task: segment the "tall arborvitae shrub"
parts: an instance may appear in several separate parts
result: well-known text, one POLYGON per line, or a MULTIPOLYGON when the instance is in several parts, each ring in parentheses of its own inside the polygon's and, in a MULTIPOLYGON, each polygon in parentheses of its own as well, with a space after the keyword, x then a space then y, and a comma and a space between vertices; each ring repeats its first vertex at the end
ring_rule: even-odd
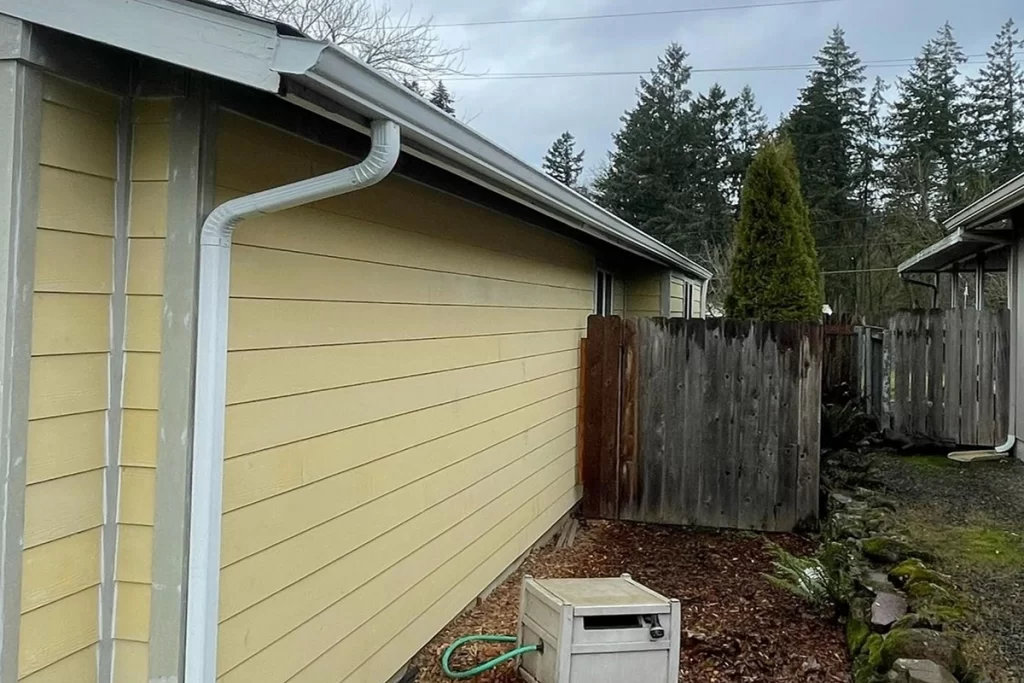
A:
POLYGON ((736 228, 731 273, 731 288, 725 303, 728 317, 771 321, 819 321, 822 315, 823 289, 817 254, 807 207, 801 193, 799 176, 792 146, 787 140, 774 139, 764 143, 746 173, 742 194, 740 218, 736 228))

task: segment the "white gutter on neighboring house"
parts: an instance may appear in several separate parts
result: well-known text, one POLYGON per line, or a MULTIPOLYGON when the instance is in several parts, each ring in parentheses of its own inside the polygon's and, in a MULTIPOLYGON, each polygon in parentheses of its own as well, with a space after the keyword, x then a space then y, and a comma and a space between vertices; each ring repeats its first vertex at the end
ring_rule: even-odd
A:
POLYGON ((385 178, 395 166, 400 152, 400 127, 391 120, 374 120, 371 126, 372 145, 368 156, 359 164, 317 177, 230 200, 216 208, 205 221, 201 233, 198 304, 194 419, 186 612, 185 683, 215 683, 216 675, 225 419, 231 239, 234 228, 245 219, 277 212, 370 187, 385 178))

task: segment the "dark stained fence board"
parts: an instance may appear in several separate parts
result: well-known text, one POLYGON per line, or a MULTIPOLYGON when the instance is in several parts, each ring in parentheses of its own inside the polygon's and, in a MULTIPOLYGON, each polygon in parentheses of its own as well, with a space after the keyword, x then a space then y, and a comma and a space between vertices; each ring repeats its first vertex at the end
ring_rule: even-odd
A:
POLYGON ((723 325, 721 320, 709 320, 707 324, 704 372, 705 388, 701 406, 704 416, 700 431, 695 431, 694 438, 698 443, 702 461, 698 492, 699 503, 697 513, 696 524, 702 526, 715 526, 718 521, 717 507, 719 496, 719 475, 725 430, 723 424, 727 418, 723 415, 726 398, 723 394, 725 367, 723 325))
POLYGON ((694 525, 699 523, 701 510, 700 495, 704 464, 706 460, 703 454, 703 444, 699 437, 706 419, 706 414, 701 408, 705 388, 706 342, 707 325, 702 320, 687 321, 687 348, 686 389, 683 401, 689 427, 681 444, 677 444, 677 454, 683 461, 683 512, 682 517, 685 524, 694 525))
POLYGON ((791 329, 784 328, 777 331, 778 353, 780 360, 780 381, 778 447, 778 465, 775 484, 775 518, 774 525, 776 529, 794 529, 797 522, 797 489, 799 449, 797 438, 800 423, 799 406, 800 349, 795 340, 799 333, 791 329))
POLYGON ((628 520, 636 517, 640 501, 638 437, 638 394, 639 390, 638 355, 638 340, 637 323, 635 319, 624 319, 622 328, 621 413, 618 466, 619 478, 619 514, 628 520))
POLYGON ((641 473, 640 478, 643 484, 638 521, 655 521, 660 515, 664 478, 665 448, 664 417, 665 405, 663 340, 654 321, 641 317, 638 322, 638 350, 640 381, 638 400, 638 432, 641 473), (650 514, 652 510, 657 511, 653 519, 650 514))
POLYGON ((583 511, 587 517, 596 518, 601 515, 601 481, 600 460, 602 425, 602 393, 604 386, 602 373, 603 369, 604 336, 607 325, 605 319, 592 315, 588 321, 585 376, 586 389, 584 406, 583 449, 581 472, 584 489, 583 511))

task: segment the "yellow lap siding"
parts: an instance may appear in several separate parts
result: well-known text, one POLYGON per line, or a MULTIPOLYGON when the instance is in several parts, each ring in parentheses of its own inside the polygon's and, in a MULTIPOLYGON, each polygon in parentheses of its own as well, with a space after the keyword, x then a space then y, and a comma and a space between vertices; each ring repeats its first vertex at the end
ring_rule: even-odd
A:
POLYGON ((116 178, 116 120, 106 120, 99 116, 44 101, 42 116, 43 135, 40 152, 40 160, 43 165, 66 169, 110 179, 116 178))
POLYGON ((36 285, 36 292, 50 292, 111 294, 112 288, 113 240, 109 237, 76 233, 68 233, 42 229, 37 232, 36 285))
POLYGON ((150 526, 153 524, 155 475, 155 469, 121 466, 121 496, 119 502, 118 521, 123 524, 150 526))
POLYGON ((28 548, 100 526, 103 522, 103 470, 93 471, 31 485, 26 488, 25 511, 25 531, 24 546, 28 548))
POLYGON ((578 365, 578 351, 562 351, 556 353, 427 375, 423 375, 231 406, 227 408, 225 450, 227 457, 248 453, 386 418, 475 395, 481 394, 573 369, 578 365), (276 419, 282 415, 292 416, 287 420, 276 419))
MULTIPOLYGON (((96 676, 98 645, 90 645, 59 661, 20 679, 25 683, 59 683, 80 682, 94 680, 96 676)), ((136 679, 134 683, 143 679, 136 679)))
POLYGON ((122 640, 116 640, 114 648, 115 654, 114 658, 113 683, 139 683, 148 680, 148 647, 147 643, 122 640))
POLYGON ((131 198, 129 220, 129 238, 148 238, 155 237, 162 238, 166 236, 166 230, 168 193, 166 181, 134 181, 131 185, 131 198))
POLYGON ((98 638, 98 611, 99 587, 93 587, 22 615, 20 634, 19 676, 23 677, 60 661, 97 642, 98 638))
MULTIPOLYGON (((313 677, 335 682, 418 620, 419 603, 443 601, 445 613, 462 608, 448 603, 450 591, 499 549, 509 558, 474 589, 477 593, 575 503, 575 455, 579 342, 593 304, 594 257, 579 244, 394 176, 370 191, 243 223, 236 233, 232 264, 218 670, 222 680, 282 681, 318 670, 320 663, 373 634, 364 656, 333 661, 334 671, 313 677), (382 621, 382 607, 395 603, 382 621)), ((225 116, 218 142, 217 197, 223 198, 347 165, 345 157, 243 119, 225 116), (256 148, 265 164, 250 163, 256 148)), ((128 330, 133 350, 146 351, 156 342, 143 330, 128 330)), ((404 635, 396 659, 408 659, 430 634, 416 641, 404 635)))
POLYGON ((40 168, 38 227, 65 232, 73 232, 112 237, 114 230, 114 202, 110 200, 114 193, 114 180, 87 175, 74 171, 44 166, 40 168))
MULTIPOLYGON (((296 530, 281 544, 226 567, 223 574, 225 588, 221 601, 221 617, 227 618, 328 565, 375 539, 389 551, 397 551, 406 546, 399 540, 412 542, 444 527, 434 527, 465 509, 467 490, 482 495, 502 490, 496 477, 512 477, 535 460, 524 460, 530 454, 541 458, 548 450, 561 452, 571 443, 572 417, 567 411, 561 415, 505 440, 446 468, 439 468, 425 477, 420 471, 408 477, 395 467, 383 471, 344 475, 336 482, 327 479, 318 492, 315 486, 296 492, 305 495, 311 508, 328 509, 327 499, 333 487, 348 485, 345 504, 340 513, 319 524, 296 530), (398 487, 383 495, 376 495, 367 488, 374 476, 382 480, 394 479, 398 487), (385 540, 384 535, 393 531, 393 535, 385 540), (517 457, 525 448, 527 454, 517 457), (393 530, 405 524, 400 532, 393 530)), ((236 513, 226 515, 225 526, 235 530, 243 519, 236 513)), ((383 558, 370 552, 377 562, 383 558)))
POLYGON ((155 467, 159 425, 157 410, 123 410, 122 415, 122 435, 121 460, 123 466, 155 467))
POLYGON ((120 524, 117 551, 117 574, 119 579, 129 582, 148 584, 152 578, 153 528, 149 526, 125 524, 120 524))
POLYGON ((90 294, 39 293, 34 295, 33 306, 33 328, 32 351, 34 356, 91 353, 105 353, 109 348, 109 334, 110 296, 90 294))
POLYGON ((159 353, 161 349, 162 325, 162 297, 149 295, 127 295, 126 313, 125 350, 129 351, 159 353))
POLYGON ((579 346, 579 330, 473 337, 457 339, 438 339, 302 348, 289 348, 234 352, 229 357, 228 375, 228 404, 239 403, 468 367, 539 355, 553 351, 574 350, 579 346))
MULTIPOLYGON (((127 409, 154 411, 158 409, 159 397, 160 353, 148 353, 130 352, 125 354, 125 371, 122 406, 127 409)), ((155 441, 152 446, 156 446, 155 441)))
POLYGON ((150 610, 150 587, 148 582, 143 584, 121 581, 117 582, 116 598, 116 612, 114 637, 119 640, 139 642, 148 642, 149 634, 150 610))
POLYGON ((71 414, 106 410, 108 406, 108 353, 75 355, 35 357, 30 361, 30 381, 29 414, 30 420, 71 414))
POLYGON ((106 411, 100 411, 61 416, 30 421, 28 429, 28 440, 27 481, 31 484, 102 468, 106 460, 105 444, 106 422, 106 411))
POLYGON ((24 568, 22 582, 22 613, 27 612, 100 584, 100 529, 93 529, 28 549, 24 553, 24 568))

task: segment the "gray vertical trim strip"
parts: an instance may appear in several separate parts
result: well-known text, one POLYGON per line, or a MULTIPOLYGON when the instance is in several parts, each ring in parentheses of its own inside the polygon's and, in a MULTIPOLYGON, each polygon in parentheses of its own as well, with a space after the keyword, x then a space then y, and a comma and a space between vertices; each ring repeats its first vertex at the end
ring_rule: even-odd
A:
POLYGON ((128 259, 128 224, 131 176, 133 115, 131 98, 123 98, 118 122, 117 143, 117 160, 118 176, 115 189, 113 287, 110 311, 110 354, 108 366, 107 458, 104 479, 104 521, 102 541, 100 607, 100 637, 98 681, 106 683, 113 679, 116 552, 118 539, 118 520, 120 477, 120 457, 125 355, 126 294, 128 259))
POLYGON ((23 544, 32 316, 41 134, 42 76, 34 69, 12 61, 0 62, 0 477, 0 514, 3 518, 0 532, 0 683, 17 681, 21 601, 22 549, 23 544))
POLYGON ((667 318, 671 317, 671 291, 672 273, 669 271, 664 273, 661 285, 661 296, 660 307, 661 317, 667 318))
POLYGON ((157 682, 181 680, 184 672, 185 611, 192 446, 199 249, 199 233, 203 220, 212 208, 214 197, 214 110, 202 93, 173 101, 165 258, 159 409, 159 436, 156 479, 149 662, 149 681, 157 682))

